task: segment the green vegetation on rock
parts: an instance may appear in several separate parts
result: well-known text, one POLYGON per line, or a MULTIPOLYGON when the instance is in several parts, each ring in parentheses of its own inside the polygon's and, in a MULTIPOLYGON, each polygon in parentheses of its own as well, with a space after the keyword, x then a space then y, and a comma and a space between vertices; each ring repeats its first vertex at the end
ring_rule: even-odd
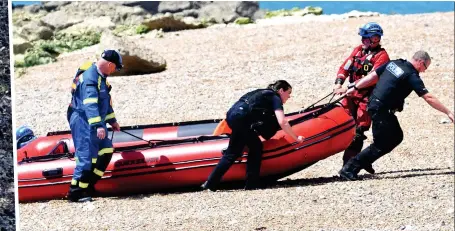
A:
POLYGON ((135 34, 136 32, 136 28, 134 26, 126 25, 116 25, 115 29, 111 32, 115 35, 118 36, 130 36, 135 34))
POLYGON ((45 64, 54 62, 56 60, 54 55, 53 55, 48 52, 43 50, 39 45, 35 45, 35 46, 27 50, 23 56, 21 55, 15 55, 15 67, 28 67, 32 66, 45 64))
POLYGON ((265 15, 265 18, 270 18, 280 16, 292 16, 291 11, 290 11, 283 9, 279 9, 281 10, 271 11, 267 11, 265 15))
POLYGON ((57 33, 51 40, 47 40, 41 41, 39 45, 41 49, 52 54, 60 54, 66 52, 70 52, 76 50, 99 43, 100 41, 101 34, 97 32, 91 31, 83 31, 85 32, 71 34, 65 33, 57 33))
POLYGON ((265 15, 265 18, 281 17, 292 16, 304 16, 308 14, 320 15, 324 12, 323 11, 321 7, 316 7, 308 6, 303 9, 301 9, 297 7, 295 7, 290 10, 280 9, 281 10, 271 11, 267 11, 265 15))
POLYGON ((146 25, 142 24, 141 23, 140 25, 136 26, 136 30, 135 28, 136 34, 144 34, 150 31, 150 30, 146 25))
POLYGON ((241 17, 237 18, 234 22, 236 24, 242 25, 247 24, 254 23, 253 20, 247 17, 241 17))
POLYGON ((46 15, 46 13, 45 11, 41 11, 35 14, 30 13, 24 10, 13 10, 12 13, 12 21, 15 26, 16 26, 22 22, 36 21, 46 15))
POLYGON ((32 66, 45 64, 54 62, 59 54, 76 50, 99 43, 100 41, 101 34, 97 32, 91 31, 86 31, 79 34, 73 33, 74 34, 64 33, 58 33, 50 40, 40 40, 33 43, 33 47, 28 49, 25 53, 23 57, 19 57, 15 59, 15 67, 28 67, 32 66))

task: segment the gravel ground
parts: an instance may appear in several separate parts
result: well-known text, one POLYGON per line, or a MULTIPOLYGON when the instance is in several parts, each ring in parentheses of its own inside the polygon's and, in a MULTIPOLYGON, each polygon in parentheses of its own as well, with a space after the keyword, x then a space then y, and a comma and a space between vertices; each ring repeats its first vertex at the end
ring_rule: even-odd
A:
MULTIPOLYGON (((45 202, 20 204, 20 230, 420 230, 454 230, 454 124, 442 124, 446 116, 434 110, 413 93, 408 99, 403 112, 398 114, 405 136, 404 142, 390 154, 382 158, 374 164, 378 174, 357 182, 343 182, 336 175, 341 166, 341 154, 334 155, 305 170, 281 180, 275 185, 263 190, 249 191, 234 189, 215 192, 192 192, 139 195, 124 197, 98 198, 92 203, 72 204, 57 200, 45 202)), ((431 67, 422 76, 428 89, 453 111, 454 101, 454 12, 425 14, 384 16, 330 20, 304 20, 294 23, 265 23, 240 27, 215 27, 206 29, 168 33, 161 40, 146 36, 131 38, 140 46, 152 48, 167 60, 168 70, 157 74, 109 78, 113 88, 114 109, 121 125, 130 125, 221 118, 232 103, 250 89, 262 87, 278 79, 287 79, 293 86, 293 95, 285 106, 287 113, 310 104, 330 92, 339 66, 345 58, 360 41, 357 31, 358 25, 371 21, 379 22, 385 31, 382 43, 392 58, 410 58, 415 51, 423 49, 429 52, 433 59, 431 67)), ((30 68, 20 77, 15 78, 17 125, 30 124, 40 136, 49 131, 67 129, 66 108, 70 98, 69 90, 72 76, 79 64, 94 56, 94 47, 60 57, 57 63, 30 68)), ((367 133, 367 143, 371 142, 371 133, 367 133)))
POLYGON ((12 138, 11 133, 12 129, 11 102, 10 92, 11 88, 10 73, 9 40, 8 36, 9 32, 8 25, 8 3, 6 0, 2 0, 0 3, 0 230, 15 230, 15 215, 14 192, 14 181, 13 156, 12 138))

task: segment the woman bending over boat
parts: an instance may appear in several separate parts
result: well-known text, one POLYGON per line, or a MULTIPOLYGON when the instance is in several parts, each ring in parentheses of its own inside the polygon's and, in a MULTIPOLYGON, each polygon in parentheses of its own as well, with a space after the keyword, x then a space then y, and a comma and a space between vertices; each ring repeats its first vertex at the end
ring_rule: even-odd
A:
POLYGON ((267 89, 258 89, 250 92, 242 96, 228 111, 226 117, 226 121, 232 131, 228 147, 224 152, 220 161, 210 175, 207 181, 201 186, 204 190, 209 189, 214 192, 218 184, 223 176, 233 164, 236 159, 242 155, 244 147, 247 146, 249 150, 247 160, 247 164, 245 190, 255 189, 259 187, 259 179, 261 160, 263 149, 262 143, 258 135, 262 136, 266 140, 271 138, 280 128, 286 133, 298 142, 302 142, 304 138, 295 134, 285 117, 283 106, 290 97, 292 90, 291 84, 284 80, 280 80, 269 85, 267 89))

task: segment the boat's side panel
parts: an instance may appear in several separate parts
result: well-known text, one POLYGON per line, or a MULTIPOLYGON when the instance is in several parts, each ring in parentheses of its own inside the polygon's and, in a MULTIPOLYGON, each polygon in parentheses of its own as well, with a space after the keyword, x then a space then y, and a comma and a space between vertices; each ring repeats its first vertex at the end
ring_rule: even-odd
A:
MULTIPOLYGON (((158 126, 139 128, 144 126, 138 126, 138 128, 132 128, 122 129, 126 132, 113 132, 109 130, 108 137, 113 139, 113 147, 117 148, 145 144, 145 142, 137 138, 138 137, 144 140, 173 140, 212 134, 218 123, 213 121, 196 121, 192 123, 184 125, 172 124, 168 124, 165 126, 158 126)), ((26 157, 33 157, 47 155, 60 141, 64 141, 68 147, 70 153, 75 151, 71 134, 67 132, 57 132, 57 134, 43 137, 39 137, 24 147, 17 151, 17 161, 21 161, 26 157)), ((288 119, 292 119, 310 113, 310 112, 287 117, 288 119)), ((53 153, 62 153, 63 147, 62 145, 53 153)))
MULTIPOLYGON (((97 190, 102 193, 108 194, 132 192, 149 192, 172 188, 202 184, 206 179, 221 157, 221 150, 227 147, 228 139, 224 139, 193 144, 189 143, 181 145, 115 153, 103 179, 96 186, 97 190)), ((345 149, 352 140, 354 133, 354 121, 347 114, 341 113, 337 108, 317 118, 294 125, 293 130, 299 135, 306 137, 305 141, 300 144, 293 144, 293 140, 286 136, 283 131, 279 131, 272 139, 263 142, 264 150, 262 161, 261 176, 278 175, 300 167, 309 163, 323 159, 345 149), (331 117, 343 117, 337 120, 331 117)), ((75 164, 74 160, 63 159, 47 162, 24 163, 18 166, 19 184, 19 200, 24 201, 62 198, 67 192, 75 164), (47 179, 43 177, 42 170, 49 168, 63 168, 63 176, 54 179, 47 179)), ((223 177, 223 181, 236 181, 244 179, 246 167, 246 151, 223 177)))
MULTIPOLYGON (((134 135, 134 136, 128 134, 123 132, 113 132, 115 133, 109 132, 108 137, 111 138, 112 136, 113 144, 114 148, 125 147, 134 145, 138 145, 145 144, 145 142, 133 136, 139 137, 145 140, 169 140, 178 138, 177 132, 179 127, 159 127, 157 128, 153 128, 125 130, 125 131, 134 135)), ((30 143, 26 146, 22 148, 17 151, 17 160, 20 161, 25 157, 29 157, 42 156, 48 154, 56 146, 59 141, 64 141, 68 147, 70 153, 75 151, 74 146, 71 134, 64 134, 60 135, 55 135, 47 137, 39 137, 30 143)), ((58 152, 61 148, 57 150, 58 152)))

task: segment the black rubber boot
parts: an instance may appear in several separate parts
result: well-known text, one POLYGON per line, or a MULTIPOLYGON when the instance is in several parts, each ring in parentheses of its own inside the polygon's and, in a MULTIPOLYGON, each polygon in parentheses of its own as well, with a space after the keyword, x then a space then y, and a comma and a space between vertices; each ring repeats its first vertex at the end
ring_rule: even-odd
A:
MULTIPOLYGON (((375 171, 372 166, 372 164, 365 164, 365 166, 363 166, 363 169, 369 173, 372 174, 376 173, 375 172, 375 171)), ((345 166, 348 161, 348 160, 345 159, 347 158, 343 158, 343 166, 345 166)))
POLYGON ((210 188, 207 180, 206 182, 205 182, 200 186, 202 190, 209 190, 214 192, 217 190, 214 188, 210 188))
POLYGON ((88 194, 88 190, 87 189, 83 189, 77 186, 72 186, 74 185, 70 186, 70 189, 67 195, 67 198, 69 202, 85 202, 92 201, 92 197, 88 194))
MULTIPOLYGON (((356 133, 354 138, 350 145, 345 151, 343 157, 343 166, 352 158, 354 157, 361 152, 363 146, 364 140, 368 139, 367 138, 364 134, 364 132, 369 129, 367 128, 360 127, 356 128, 356 133)), ((371 164, 365 164, 363 167, 364 170, 371 174, 372 174, 376 173, 371 164)))
POLYGON ((251 183, 247 181, 247 183, 245 185, 244 190, 252 190, 263 189, 265 186, 259 183, 258 184, 256 180, 256 183, 251 183))
POLYGON ((351 158, 343 167, 339 172, 340 176, 344 179, 354 181, 359 179, 358 176, 359 171, 360 173, 361 168, 360 164, 355 158, 351 158))
POLYGON ((88 192, 89 192, 88 188, 90 185, 91 171, 89 170, 83 170, 80 179, 76 181, 76 183, 75 184, 71 184, 70 187, 67 197, 70 202, 81 202, 92 201, 92 197, 90 196, 88 192), (88 187, 84 188, 80 187, 81 182, 88 182, 88 187))
POLYGON ((363 169, 369 173, 372 174, 376 173, 375 172, 375 171, 372 166, 371 164, 367 164, 369 165, 365 165, 363 169))

